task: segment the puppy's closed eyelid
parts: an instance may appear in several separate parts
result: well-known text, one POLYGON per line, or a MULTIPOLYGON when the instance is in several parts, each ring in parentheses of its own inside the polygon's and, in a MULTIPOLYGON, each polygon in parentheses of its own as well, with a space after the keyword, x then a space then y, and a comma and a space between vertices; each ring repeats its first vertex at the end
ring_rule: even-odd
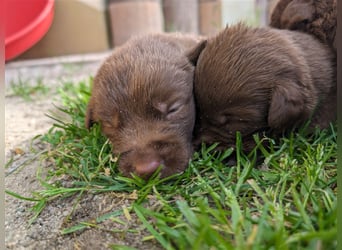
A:
POLYGON ((168 114, 174 113, 180 109, 181 105, 175 105, 171 106, 168 110, 168 114))
POLYGON ((180 112, 178 112, 181 108, 183 105, 183 103, 179 102, 174 103, 173 105, 169 106, 166 116, 167 119, 172 119, 180 112))
POLYGON ((158 111, 167 116, 171 114, 173 114, 179 110, 183 104, 180 102, 176 102, 170 105, 164 102, 159 102, 155 104, 154 105, 154 106, 158 111))
POLYGON ((183 102, 179 101, 178 101, 174 103, 168 107, 168 113, 172 113, 177 111, 178 110, 184 105, 183 102))

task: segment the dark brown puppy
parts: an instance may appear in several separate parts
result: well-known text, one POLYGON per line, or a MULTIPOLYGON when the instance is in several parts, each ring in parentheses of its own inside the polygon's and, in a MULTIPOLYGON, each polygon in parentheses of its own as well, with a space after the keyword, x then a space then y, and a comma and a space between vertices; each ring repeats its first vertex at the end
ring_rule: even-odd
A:
POLYGON ((194 83, 196 110, 195 144, 202 142, 210 143, 219 142, 222 149, 234 145, 236 132, 240 130, 244 143, 244 149, 248 151, 255 145, 251 135, 256 132, 270 130, 277 134, 300 125, 312 117, 312 126, 326 127, 332 121, 336 119, 336 72, 334 63, 335 59, 331 49, 310 35, 301 32, 264 28, 250 28, 242 24, 238 24, 227 28, 214 37, 196 47, 190 55, 190 59, 196 64, 194 83))
POLYGON ((270 20, 270 26, 281 29, 297 30, 312 34, 324 43, 332 47, 336 50, 336 41, 337 13, 337 0, 279 0, 273 9, 270 20))
POLYGON ((86 118, 86 127, 91 127, 94 122, 100 123, 103 132, 109 139, 113 145, 114 154, 119 155, 119 169, 127 176, 134 173, 147 179, 161 165, 161 176, 163 177, 185 170, 192 155, 192 146, 191 141, 195 118, 195 109, 193 95, 193 81, 194 67, 185 55, 185 51, 200 41, 190 36, 158 34, 144 36, 133 39, 114 51, 112 55, 106 60, 100 68, 95 78, 86 118))

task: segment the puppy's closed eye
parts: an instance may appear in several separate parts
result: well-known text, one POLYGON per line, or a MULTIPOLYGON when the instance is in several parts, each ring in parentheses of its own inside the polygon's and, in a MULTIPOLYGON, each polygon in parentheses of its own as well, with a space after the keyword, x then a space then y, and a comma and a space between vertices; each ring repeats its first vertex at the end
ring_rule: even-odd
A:
POLYGON ((181 102, 177 102, 175 103, 170 106, 169 107, 167 111, 166 118, 168 119, 172 119, 176 118, 181 109, 183 105, 181 102))
POLYGON ((171 104, 168 104, 164 102, 159 102, 154 105, 154 106, 166 119, 171 120, 177 117, 178 113, 180 112, 183 105, 185 105, 180 101, 178 101, 171 104))

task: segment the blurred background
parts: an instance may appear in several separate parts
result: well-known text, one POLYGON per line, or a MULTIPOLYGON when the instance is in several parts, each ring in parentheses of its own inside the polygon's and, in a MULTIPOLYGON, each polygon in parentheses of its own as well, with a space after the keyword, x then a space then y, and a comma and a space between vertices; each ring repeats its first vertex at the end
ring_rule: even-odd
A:
MULTIPOLYGON (((52 57, 76 54, 82 54, 97 53, 110 50, 122 44, 132 36, 140 34, 155 32, 172 32, 176 31, 210 36, 221 30, 228 24, 232 24, 242 20, 253 26, 263 26, 268 24, 269 14, 277 0, 32 0, 28 1, 16 0, 20 3, 14 7, 9 5, 7 12, 23 16, 32 7, 34 2, 53 2, 51 22, 49 26, 41 37, 22 53, 8 60, 19 60, 52 57)), ((7 52, 7 40, 6 42, 6 54, 7 52)))

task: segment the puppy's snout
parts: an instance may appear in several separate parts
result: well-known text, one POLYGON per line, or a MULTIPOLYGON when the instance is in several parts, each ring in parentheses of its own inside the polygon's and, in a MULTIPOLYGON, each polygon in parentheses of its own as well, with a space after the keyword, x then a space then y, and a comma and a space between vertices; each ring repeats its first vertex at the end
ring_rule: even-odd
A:
POLYGON ((151 161, 144 162, 140 162, 134 165, 135 174, 136 174, 141 177, 150 177, 158 168, 158 167, 162 165, 162 161, 155 160, 151 160, 151 161))

